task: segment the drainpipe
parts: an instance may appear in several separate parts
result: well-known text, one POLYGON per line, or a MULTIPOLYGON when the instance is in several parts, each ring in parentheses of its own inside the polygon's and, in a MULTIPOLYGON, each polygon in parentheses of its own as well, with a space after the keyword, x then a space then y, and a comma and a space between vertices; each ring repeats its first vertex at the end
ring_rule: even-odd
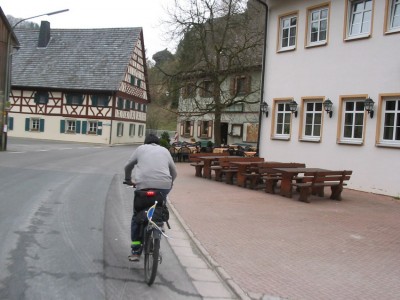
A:
POLYGON ((259 156, 260 134, 261 136, 261 125, 262 117, 261 104, 263 100, 264 96, 264 83, 265 79, 266 59, 266 52, 267 34, 268 14, 268 6, 265 1, 264 3, 262 0, 256 0, 265 7, 265 15, 264 36, 263 54, 262 69, 261 87, 260 96, 260 102, 259 117, 259 121, 258 136, 257 143, 256 156, 259 156))

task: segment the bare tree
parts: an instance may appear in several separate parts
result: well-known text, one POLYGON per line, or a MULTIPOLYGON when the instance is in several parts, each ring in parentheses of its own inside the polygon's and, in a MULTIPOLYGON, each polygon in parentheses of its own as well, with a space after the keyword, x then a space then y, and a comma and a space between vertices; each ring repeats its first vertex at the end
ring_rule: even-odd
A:
POLYGON ((259 98, 255 99, 247 96, 258 92, 259 89, 251 91, 240 97, 229 88, 226 83, 229 77, 233 74, 249 72, 255 69, 261 70, 263 37, 263 7, 255 0, 187 0, 183 1, 175 0, 175 7, 173 11, 169 11, 169 28, 173 39, 180 40, 176 54, 177 64, 173 74, 165 74, 176 85, 179 81, 179 88, 188 90, 196 90, 203 96, 198 98, 194 92, 190 99, 190 103, 185 112, 179 112, 187 116, 213 114, 214 118, 214 140, 217 145, 221 143, 221 116, 224 110, 238 103, 254 103, 259 102, 259 98))

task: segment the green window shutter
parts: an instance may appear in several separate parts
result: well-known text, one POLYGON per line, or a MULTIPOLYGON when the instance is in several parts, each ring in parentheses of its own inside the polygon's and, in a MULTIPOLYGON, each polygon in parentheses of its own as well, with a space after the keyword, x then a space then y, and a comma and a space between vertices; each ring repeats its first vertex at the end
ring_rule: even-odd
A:
POLYGON ((98 122, 97 127, 97 135, 102 135, 102 122, 98 122))
POLYGON ((80 133, 81 131, 81 121, 76 121, 76 133, 80 133))
POLYGON ((87 134, 87 121, 82 121, 82 134, 87 134))
POLYGON ((30 118, 25 118, 25 131, 30 131, 30 118))
POLYGON ((40 132, 44 132, 45 122, 45 120, 44 119, 40 119, 39 124, 39 130, 40 132))
POLYGON ((9 130, 13 130, 14 117, 13 119, 13 117, 9 117, 8 120, 8 126, 9 130))
POLYGON ((65 133, 65 120, 60 120, 60 133, 65 133))
POLYGON ((91 96, 92 102, 92 106, 93 106, 97 107, 98 105, 98 96, 97 95, 93 95, 91 96))

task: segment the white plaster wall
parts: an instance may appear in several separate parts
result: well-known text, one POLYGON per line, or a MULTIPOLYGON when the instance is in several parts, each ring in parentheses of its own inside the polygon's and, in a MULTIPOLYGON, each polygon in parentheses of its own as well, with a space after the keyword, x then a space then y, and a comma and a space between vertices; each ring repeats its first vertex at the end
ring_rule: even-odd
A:
MULTIPOLYGON (((9 115, 14 118, 14 129, 9 131, 7 135, 15 137, 32 138, 54 140, 68 141, 77 142, 92 143, 109 144, 110 130, 110 126, 104 125, 111 122, 108 121, 98 120, 103 122, 102 135, 73 134, 67 133, 60 133, 60 117, 54 116, 32 115, 27 115, 14 113, 9 115), (45 132, 29 131, 25 131, 25 120, 28 116, 31 118, 38 118, 45 119, 45 132)), ((82 119, 76 118, 76 120, 84 121, 88 119, 82 119)))
POLYGON ((400 93, 400 34, 383 35, 385 0, 375 0, 372 36, 366 39, 347 42, 343 41, 343 33, 345 9, 345 1, 331 0, 329 39, 328 46, 304 49, 307 7, 322 3, 318 1, 289 1, 273 2, 274 6, 270 9, 266 67, 265 100, 272 108, 272 98, 291 97, 300 104, 303 96, 324 96, 334 102, 332 119, 324 115, 322 139, 320 143, 299 142, 298 137, 299 129, 299 118, 292 118, 291 141, 278 141, 270 138, 272 128, 271 117, 262 119, 260 155, 270 160, 304 162, 311 167, 321 167, 331 169, 353 169, 353 175, 349 183, 350 188, 395 196, 400 196, 400 174, 400 149, 379 147, 375 146, 379 93, 400 93), (360 146, 337 144, 336 139, 338 128, 338 105, 340 95, 366 94, 375 101, 375 118, 365 117, 365 142, 360 146), (297 40, 297 50, 276 54, 278 15, 299 10, 297 40))

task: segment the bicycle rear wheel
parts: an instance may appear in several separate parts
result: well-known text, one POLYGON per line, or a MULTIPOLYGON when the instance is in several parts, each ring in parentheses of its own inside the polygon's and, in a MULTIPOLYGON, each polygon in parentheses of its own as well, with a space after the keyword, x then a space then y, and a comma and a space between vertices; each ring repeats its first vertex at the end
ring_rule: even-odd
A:
POLYGON ((152 285, 155 279, 157 271, 159 260, 160 239, 154 237, 154 231, 149 231, 151 232, 146 232, 144 244, 144 251, 145 255, 144 260, 144 266, 145 280, 148 285, 152 285))

